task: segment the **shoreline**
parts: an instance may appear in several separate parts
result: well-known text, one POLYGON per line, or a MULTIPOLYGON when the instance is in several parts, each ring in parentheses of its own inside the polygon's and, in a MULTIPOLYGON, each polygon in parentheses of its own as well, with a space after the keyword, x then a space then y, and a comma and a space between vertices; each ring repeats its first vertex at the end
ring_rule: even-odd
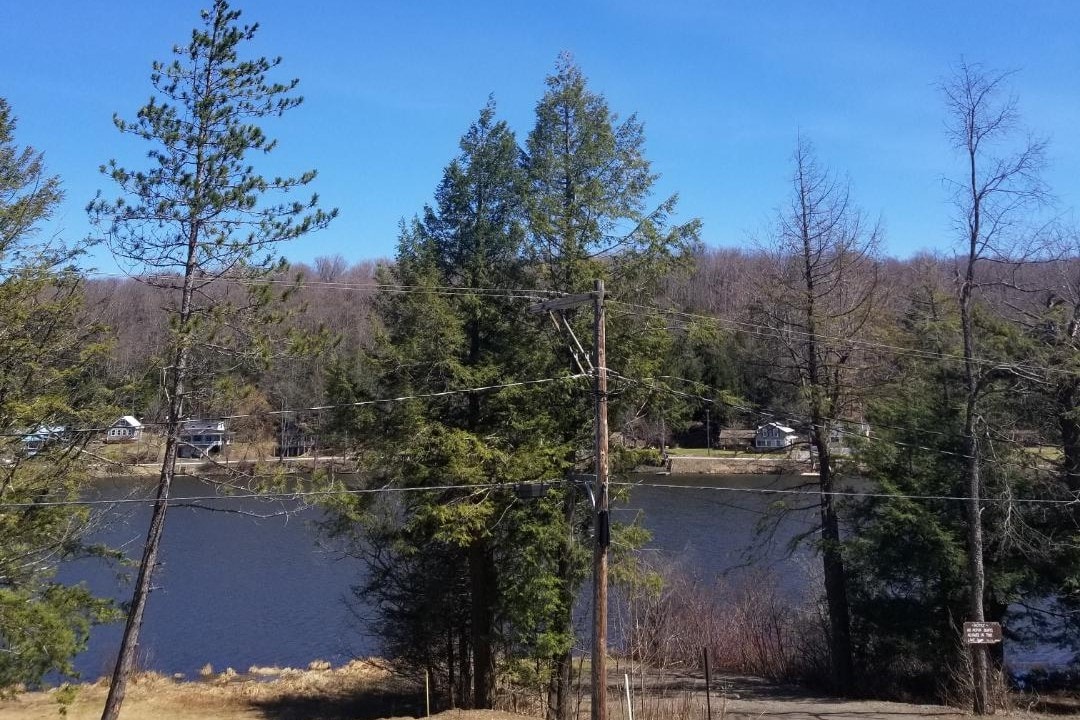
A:
MULTIPOLYGON (((154 717, 163 720, 250 720, 269 717, 289 718, 316 717, 327 719, 433 717, 449 720, 524 720, 537 714, 521 715, 502 710, 453 710, 432 714, 427 713, 423 679, 399 676, 378 659, 356 660, 337 668, 314 660, 307 668, 252 667, 246 674, 227 669, 217 674, 210 669, 198 679, 185 680, 148 672, 133 675, 123 715, 133 717, 154 717)), ((965 720, 970 714, 959 708, 925 703, 834 697, 800 686, 782 685, 755 677, 721 671, 714 676, 711 703, 718 707, 720 717, 791 718, 810 720, 827 716, 871 720, 888 717, 898 720, 965 720)), ((15 720, 43 720, 60 716, 76 720, 97 720, 104 702, 109 680, 105 679, 14 695, 0 700, 0 713, 15 720)), ((635 698, 676 718, 680 709, 694 716, 710 707, 704 676, 694 671, 676 671, 667 677, 641 674, 641 688, 634 687, 635 698)), ((1068 694, 1047 696, 1033 703, 1030 696, 1014 695, 1014 709, 1003 715, 1031 720, 1055 717, 1076 711, 1076 699, 1068 694)), ((621 683, 618 664, 607 680, 609 691, 617 699, 621 683)), ((617 714, 617 705, 612 701, 609 714, 617 714)), ((535 708, 516 708, 524 713, 535 708)))
POLYGON ((669 475, 799 475, 814 474, 810 462, 783 456, 760 456, 748 457, 718 456, 669 455, 665 464, 658 466, 638 466, 633 472, 640 474, 669 475))
MULTIPOLYGON (((293 457, 285 458, 271 457, 259 459, 217 459, 177 460, 175 468, 175 477, 223 476, 235 472, 250 472, 258 468, 279 470, 289 475, 302 475, 315 470, 328 468, 344 473, 357 473, 355 466, 349 463, 343 455, 322 457, 293 457)), ((89 475, 96 479, 123 477, 142 478, 157 478, 162 467, 160 462, 130 464, 117 461, 103 462, 99 460, 88 466, 89 475)))
MULTIPOLYGON (((807 461, 778 456, 750 457, 671 455, 663 465, 644 465, 635 467, 631 473, 645 475, 816 475, 807 461)), ((356 474, 358 469, 343 456, 281 458, 273 457, 258 459, 186 460, 177 462, 175 475, 179 477, 224 476, 232 472, 250 472, 259 468, 273 472, 279 471, 289 475, 304 475, 316 470, 331 470, 345 474, 356 474)), ((141 463, 99 462, 89 465, 89 475, 95 479, 127 477, 146 479, 155 478, 160 474, 161 462, 141 463)))

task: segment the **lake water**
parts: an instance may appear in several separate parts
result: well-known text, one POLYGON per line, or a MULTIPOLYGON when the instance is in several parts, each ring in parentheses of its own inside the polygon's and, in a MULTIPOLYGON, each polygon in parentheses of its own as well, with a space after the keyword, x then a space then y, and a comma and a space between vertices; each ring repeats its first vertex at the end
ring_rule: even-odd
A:
MULTIPOLYGON (((200 502, 218 510, 239 510, 247 515, 183 507, 170 507, 152 595, 147 606, 140 644, 140 665, 147 669, 193 676, 208 662, 218 671, 230 666, 242 672, 252 665, 304 666, 317 658, 337 664, 380 652, 351 590, 365 575, 362 563, 322 544, 315 524, 322 515, 319 510, 263 500, 234 498, 200 502), (296 511, 282 517, 260 517, 284 510, 296 511)), ((805 552, 787 553, 788 540, 813 527, 816 511, 792 511, 763 542, 757 530, 765 512, 780 496, 734 490, 792 487, 804 477, 752 476, 646 476, 613 511, 614 519, 629 523, 636 518, 653 533, 652 550, 704 579, 735 570, 752 558, 755 570, 770 569, 787 595, 793 598, 804 594, 814 562, 805 552)), ((94 539, 124 550, 132 558, 140 557, 150 513, 149 504, 111 504, 94 539)), ((85 582, 98 595, 129 600, 135 569, 127 568, 128 582, 99 561, 83 560, 62 565, 58 578, 65 583, 85 582)), ((76 669, 86 679, 110 673, 120 641, 121 624, 94 628, 89 648, 76 659, 76 669)), ((120 478, 98 482, 90 498, 111 500, 153 496, 152 481, 120 478)), ((174 498, 214 495, 211 487, 191 478, 176 478, 174 498)))
MULTIPOLYGON (((153 591, 147 606, 140 641, 140 666, 168 673, 193 674, 208 662, 218 671, 230 666, 243 671, 253 664, 303 666, 315 658, 338 662, 371 653, 375 645, 355 627, 346 600, 363 571, 361 563, 320 546, 318 533, 313 524, 320 514, 308 508, 287 516, 262 519, 245 515, 182 507, 169 508, 153 591)), ((124 549, 129 557, 140 558, 151 511, 149 504, 112 505, 105 524, 93 539, 124 549)), ((126 569, 127 582, 97 561, 85 560, 63 565, 58 578, 65 583, 85 581, 96 594, 129 601, 136 569, 126 569)), ((84 678, 93 678, 110 673, 119 647, 122 625, 95 627, 88 650, 76 659, 76 668, 84 678)), ((128 479, 101 481, 93 492, 93 499, 115 499, 153 495, 149 481, 128 479)), ((250 499, 201 502, 211 507, 264 515, 295 507, 295 503, 286 504, 250 499)), ((213 495, 211 487, 190 478, 176 478, 173 488, 175 498, 213 495)))

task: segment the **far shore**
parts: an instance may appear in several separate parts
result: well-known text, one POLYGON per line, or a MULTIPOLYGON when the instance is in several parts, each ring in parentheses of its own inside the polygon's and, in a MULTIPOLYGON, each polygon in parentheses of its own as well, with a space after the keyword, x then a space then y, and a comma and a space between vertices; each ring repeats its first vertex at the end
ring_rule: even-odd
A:
MULTIPOLYGON (((281 458, 274 456, 255 459, 246 457, 242 458, 218 457, 202 459, 177 460, 175 476, 221 476, 236 472, 249 472, 257 468, 276 471, 281 470, 289 474, 307 473, 315 469, 332 469, 340 472, 355 473, 357 467, 345 457, 340 455, 306 456, 281 458)), ((90 465, 90 475, 99 478, 129 477, 142 478, 155 478, 161 473, 161 462, 127 463, 101 459, 90 465)))
MULTIPOLYGON (((643 465, 634 469, 635 474, 680 475, 773 475, 810 474, 813 468, 808 461, 783 455, 758 454, 738 455, 680 454, 669 454, 662 465, 643 465)), ((356 465, 345 456, 328 454, 324 456, 305 456, 281 458, 274 456, 257 458, 229 456, 200 459, 177 460, 176 476, 220 476, 236 472, 249 472, 258 468, 268 471, 280 471, 290 474, 305 474, 317 469, 348 473, 357 473, 356 465)), ((90 466, 91 476, 99 478, 127 477, 138 478, 154 478, 160 474, 161 462, 120 462, 93 455, 94 460, 90 466)))
POLYGON ((668 454, 664 463, 659 466, 645 466, 637 468, 636 472, 647 474, 700 475, 751 475, 755 474, 774 475, 806 474, 813 469, 808 461, 782 454, 751 454, 742 456, 729 454, 720 455, 694 454, 687 454, 683 452, 668 454))

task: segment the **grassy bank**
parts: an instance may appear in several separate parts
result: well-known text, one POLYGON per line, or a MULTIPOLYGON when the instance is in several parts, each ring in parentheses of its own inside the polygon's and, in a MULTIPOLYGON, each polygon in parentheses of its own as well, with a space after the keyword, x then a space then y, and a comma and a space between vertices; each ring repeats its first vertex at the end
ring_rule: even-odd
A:
MULTIPOLYGON (((331 668, 325 663, 314 663, 306 670, 286 668, 251 668, 248 673, 238 674, 230 669, 220 673, 205 672, 202 680, 186 682, 153 673, 139 673, 130 684, 122 715, 126 719, 180 720, 274 718, 284 720, 306 718, 354 718, 358 720, 416 714, 422 710, 422 689, 399 681, 377 662, 355 661, 340 668, 331 668)), ((75 720, 93 720, 100 716, 108 689, 107 681, 102 679, 94 683, 74 685, 55 690, 22 694, 7 700, 0 700, 0 716, 8 720, 54 720, 62 715, 75 720)))
MULTIPOLYGON (((199 681, 185 682, 151 673, 138 674, 131 683, 122 714, 124 720, 255 720, 370 720, 425 716, 422 683, 408 683, 395 676, 378 662, 356 661, 335 670, 317 662, 306 670, 283 668, 253 668, 247 673, 208 673, 199 681)), ((818 720, 829 717, 850 720, 962 720, 967 714, 944 706, 838 699, 808 694, 795 687, 777 686, 749 677, 714 677, 711 706, 713 719, 772 718, 787 720, 818 720)), ((636 682, 633 694, 636 720, 696 720, 704 716, 704 682, 700 675, 650 671, 644 694, 636 682)), ((23 694, 0 701, 0 716, 7 720, 54 720, 62 715, 75 720, 97 720, 104 703, 108 684, 103 680, 64 689, 23 694)), ((519 720, 524 716, 502 711, 452 711, 433 716, 445 720, 519 720)), ((610 676, 609 713, 610 720, 628 720, 620 676, 610 676)), ((1039 720, 1052 717, 1027 710, 1014 710, 1003 716, 1039 720)), ((587 694, 577 706, 579 719, 590 716, 587 694)))
MULTIPOLYGON (((355 472, 354 464, 347 462, 344 457, 329 450, 297 457, 280 458, 274 455, 276 443, 268 441, 255 442, 238 442, 229 445, 224 452, 211 458, 195 459, 177 459, 177 474, 204 475, 210 476, 225 474, 234 471, 248 472, 260 466, 269 470, 302 473, 318 468, 332 467, 341 472, 355 472)), ((91 474, 97 477, 158 477, 164 454, 164 440, 158 436, 148 436, 138 442, 121 444, 91 443, 83 451, 87 457, 91 474)))

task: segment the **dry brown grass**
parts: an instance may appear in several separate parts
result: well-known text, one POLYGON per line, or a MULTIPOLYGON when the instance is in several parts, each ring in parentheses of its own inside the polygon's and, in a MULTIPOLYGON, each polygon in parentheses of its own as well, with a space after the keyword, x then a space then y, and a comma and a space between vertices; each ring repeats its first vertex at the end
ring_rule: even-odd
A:
POLYGON ((156 463, 162 460, 164 449, 164 437, 145 432, 140 440, 128 443, 105 443, 101 441, 95 441, 88 446, 87 450, 95 455, 113 462, 128 465, 133 465, 143 463, 156 463))
MULTIPOLYGON (((252 672, 240 674, 229 668, 219 673, 205 674, 202 681, 184 682, 154 673, 143 673, 135 676, 130 684, 122 715, 125 720, 204 720, 210 718, 233 720, 256 718, 315 718, 364 717, 363 706, 368 704, 381 714, 382 700, 396 693, 407 695, 415 691, 396 682, 388 670, 375 663, 358 660, 339 668, 330 668, 327 663, 312 663, 313 669, 275 668, 251 668, 252 672)), ((62 692, 52 691, 22 694, 11 700, 0 701, 0 716, 8 720, 54 720, 60 716, 62 692)), ((79 685, 74 701, 66 708, 66 717, 75 720, 90 720, 100 717, 109 684, 103 679, 95 683, 79 685)))
MULTIPOLYGON (((399 719, 423 716, 421 688, 401 681, 379 662, 357 661, 340 668, 326 668, 324 663, 314 663, 308 671, 290 668, 253 668, 243 675, 229 669, 208 676, 202 681, 182 682, 153 673, 144 673, 133 678, 121 716, 123 720, 351 720, 399 719)), ((830 717, 852 720, 964 720, 965 715, 949 708, 882 702, 849 701, 803 694, 747 678, 730 678, 717 681, 712 698, 712 719, 779 718, 783 720, 819 720, 830 717)), ((704 717, 704 698, 701 678, 691 675, 665 674, 635 680, 633 695, 635 720, 694 720, 704 717)), ((24 694, 0 702, 0 718, 7 720, 55 720, 61 716, 58 700, 65 693, 54 691, 24 694)), ((97 720, 104 704, 108 684, 104 681, 78 686, 75 698, 67 707, 66 717, 76 720, 97 720)), ((520 720, 525 716, 503 711, 456 711, 432 716, 441 720, 520 720)), ((614 681, 609 690, 609 719, 628 720, 623 691, 614 681)), ((1032 720, 1043 720, 1048 716, 1015 711, 1011 716, 1032 720)), ((588 718, 588 697, 578 707, 580 718, 588 718)))

